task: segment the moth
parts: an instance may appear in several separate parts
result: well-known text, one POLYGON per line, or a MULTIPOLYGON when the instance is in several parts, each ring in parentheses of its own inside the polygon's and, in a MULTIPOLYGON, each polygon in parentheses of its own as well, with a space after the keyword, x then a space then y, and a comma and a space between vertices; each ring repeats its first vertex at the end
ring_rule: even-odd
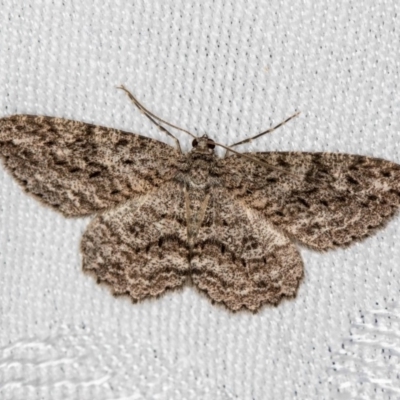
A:
POLYGON ((246 140, 226 147, 205 135, 198 137, 159 118, 144 107, 127 89, 121 86, 141 112, 176 142, 176 147, 140 135, 66 119, 42 116, 16 115, 0 119, 0 155, 5 167, 27 192, 46 205, 68 217, 94 216, 81 241, 83 269, 95 275, 99 281, 108 284, 115 295, 129 295, 135 301, 157 296, 182 286, 189 281, 213 300, 234 311, 242 308, 255 311, 265 304, 276 304, 284 297, 294 297, 303 274, 303 263, 295 242, 319 251, 347 246, 372 234, 395 214, 400 205, 400 166, 390 161, 365 156, 329 153, 273 152, 237 153, 233 147, 270 132, 292 119, 297 113, 277 126, 246 140), (178 140, 167 130, 166 125, 193 135, 192 150, 185 154, 181 151, 178 140), (228 150, 225 157, 218 157, 215 152, 216 144, 228 150))

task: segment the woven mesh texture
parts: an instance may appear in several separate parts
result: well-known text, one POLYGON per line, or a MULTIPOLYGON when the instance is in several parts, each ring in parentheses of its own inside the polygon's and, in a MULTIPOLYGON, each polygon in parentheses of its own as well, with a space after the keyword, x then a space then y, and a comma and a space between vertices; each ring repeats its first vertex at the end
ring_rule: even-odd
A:
MULTIPOLYGON (((117 299, 80 270, 79 240, 89 220, 67 220, 25 195, 4 169, 0 167, 0 399, 8 400, 251 399, 400 399, 400 309, 397 303, 400 287, 400 218, 394 220, 374 237, 347 249, 319 254, 302 248, 306 272, 296 299, 282 302, 278 307, 265 307, 258 314, 232 313, 218 307, 189 287, 161 298, 133 305, 128 299, 117 299)), ((399 97, 400 67, 400 3, 396 0, 289 1, 213 0, 134 0, 93 1, 0 0, 0 116, 23 113, 59 116, 129 130, 173 144, 146 120, 115 87, 124 83, 154 113, 197 134, 206 133, 225 144, 253 135, 301 109, 301 116, 274 133, 242 147, 247 150, 336 151, 372 155, 400 163, 400 116, 399 97)), ((190 149, 190 138, 178 132, 184 150, 190 149)))

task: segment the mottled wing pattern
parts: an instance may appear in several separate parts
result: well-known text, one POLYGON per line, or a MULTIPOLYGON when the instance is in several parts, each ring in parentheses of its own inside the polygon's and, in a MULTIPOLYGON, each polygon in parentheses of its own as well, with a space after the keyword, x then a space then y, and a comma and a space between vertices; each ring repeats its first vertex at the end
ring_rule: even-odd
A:
POLYGON ((169 182, 165 186, 150 193, 97 216, 89 226, 82 239, 83 269, 95 274, 99 280, 110 285, 115 294, 128 294, 135 300, 157 296, 169 289, 179 288, 190 275, 193 283, 217 302, 224 303, 231 311, 243 308, 257 310, 262 304, 269 303, 275 304, 284 296, 294 296, 303 270, 301 258, 296 248, 286 236, 260 217, 256 211, 250 211, 236 201, 223 188, 212 192, 202 220, 198 219, 199 213, 194 213, 192 221, 188 216, 188 208, 198 212, 202 202, 191 202, 191 194, 187 195, 179 183, 169 182), (196 227, 189 223, 197 220, 201 226, 196 227))
POLYGON ((181 286, 185 281, 189 267, 184 198, 182 191, 177 184, 171 182, 156 190, 103 213, 93 220, 84 234, 82 240, 81 249, 83 257, 83 269, 94 274, 101 281, 111 286, 115 295, 129 294, 134 300, 140 300, 145 298, 159 295, 168 289, 172 289, 181 286))
POLYGON ((386 222, 400 207, 400 166, 392 162, 380 159, 356 155, 324 153, 276 152, 246 154, 256 158, 272 167, 265 166, 235 155, 219 161, 219 165, 226 173, 224 184, 235 197, 247 206, 261 212, 265 218, 278 228, 302 243, 318 250, 323 250, 347 245, 372 233, 386 222))
POLYGON ((222 303, 232 310, 244 308, 255 311, 262 305, 267 303, 276 304, 285 296, 290 297, 294 296, 303 273, 303 264, 299 253, 295 246, 286 235, 278 230, 258 212, 250 209, 230 195, 226 189, 216 187, 210 194, 209 204, 193 245, 193 252, 191 260, 191 275, 193 283, 201 290, 207 293, 214 301, 222 303))
POLYGON ((5 166, 28 193, 33 195, 44 203, 68 216, 82 216, 111 207, 128 199, 147 192, 173 176, 180 155, 174 148, 161 142, 142 136, 113 129, 60 118, 20 115, 16 115, 0 119, 0 154, 5 166))

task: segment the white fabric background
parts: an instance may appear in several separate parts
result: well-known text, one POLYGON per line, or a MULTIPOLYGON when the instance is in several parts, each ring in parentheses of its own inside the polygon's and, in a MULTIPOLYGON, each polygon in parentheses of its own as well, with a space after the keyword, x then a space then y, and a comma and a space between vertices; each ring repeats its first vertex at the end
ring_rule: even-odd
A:
MULTIPOLYGON (((296 299, 282 302, 278 307, 265 307, 256 315, 243 312, 233 314, 215 305, 191 288, 133 306, 129 300, 111 297, 109 291, 81 272, 79 242, 88 220, 67 220, 25 195, 4 169, 0 170, 0 398, 5 400, 112 399, 400 399, 400 309, 397 302, 400 288, 400 218, 396 218, 374 237, 347 249, 320 254, 301 248, 306 271, 296 299)), ((399 96, 400 68, 400 3, 396 0, 340 0, 336 1, 166 0, 84 0, 0 0, 0 116, 19 113, 54 115, 132 131, 168 142, 167 138, 148 123, 116 86, 122 83, 132 90, 145 105, 162 117, 199 134, 207 133, 226 145, 259 132, 301 109, 302 115, 272 135, 261 138, 243 149, 333 151, 373 155, 400 163, 400 117, 399 96)), ((190 137, 177 133, 185 150, 190 149, 190 137)))

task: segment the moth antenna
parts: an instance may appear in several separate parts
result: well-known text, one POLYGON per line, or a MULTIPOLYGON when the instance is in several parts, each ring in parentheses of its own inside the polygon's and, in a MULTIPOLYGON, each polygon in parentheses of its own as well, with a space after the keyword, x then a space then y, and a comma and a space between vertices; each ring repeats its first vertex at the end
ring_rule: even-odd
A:
MULTIPOLYGON (((122 85, 117 87, 117 89, 119 89, 123 90, 134 104, 141 112, 161 129, 161 125, 155 122, 154 120, 156 120, 162 123, 187 134, 194 138, 196 138, 197 137, 190 132, 184 129, 170 123, 157 116, 144 107, 133 95, 126 87, 122 85)), ((173 135, 164 128, 162 130, 168 135, 172 137, 176 140, 177 140, 173 135)))
POLYGON ((262 132, 254 136, 243 140, 239 142, 233 144, 228 147, 232 147, 231 148, 238 145, 250 142, 255 139, 260 137, 264 135, 272 132, 282 126, 288 122, 292 119, 296 117, 300 114, 300 111, 296 112, 296 113, 289 117, 285 120, 277 125, 262 132))

